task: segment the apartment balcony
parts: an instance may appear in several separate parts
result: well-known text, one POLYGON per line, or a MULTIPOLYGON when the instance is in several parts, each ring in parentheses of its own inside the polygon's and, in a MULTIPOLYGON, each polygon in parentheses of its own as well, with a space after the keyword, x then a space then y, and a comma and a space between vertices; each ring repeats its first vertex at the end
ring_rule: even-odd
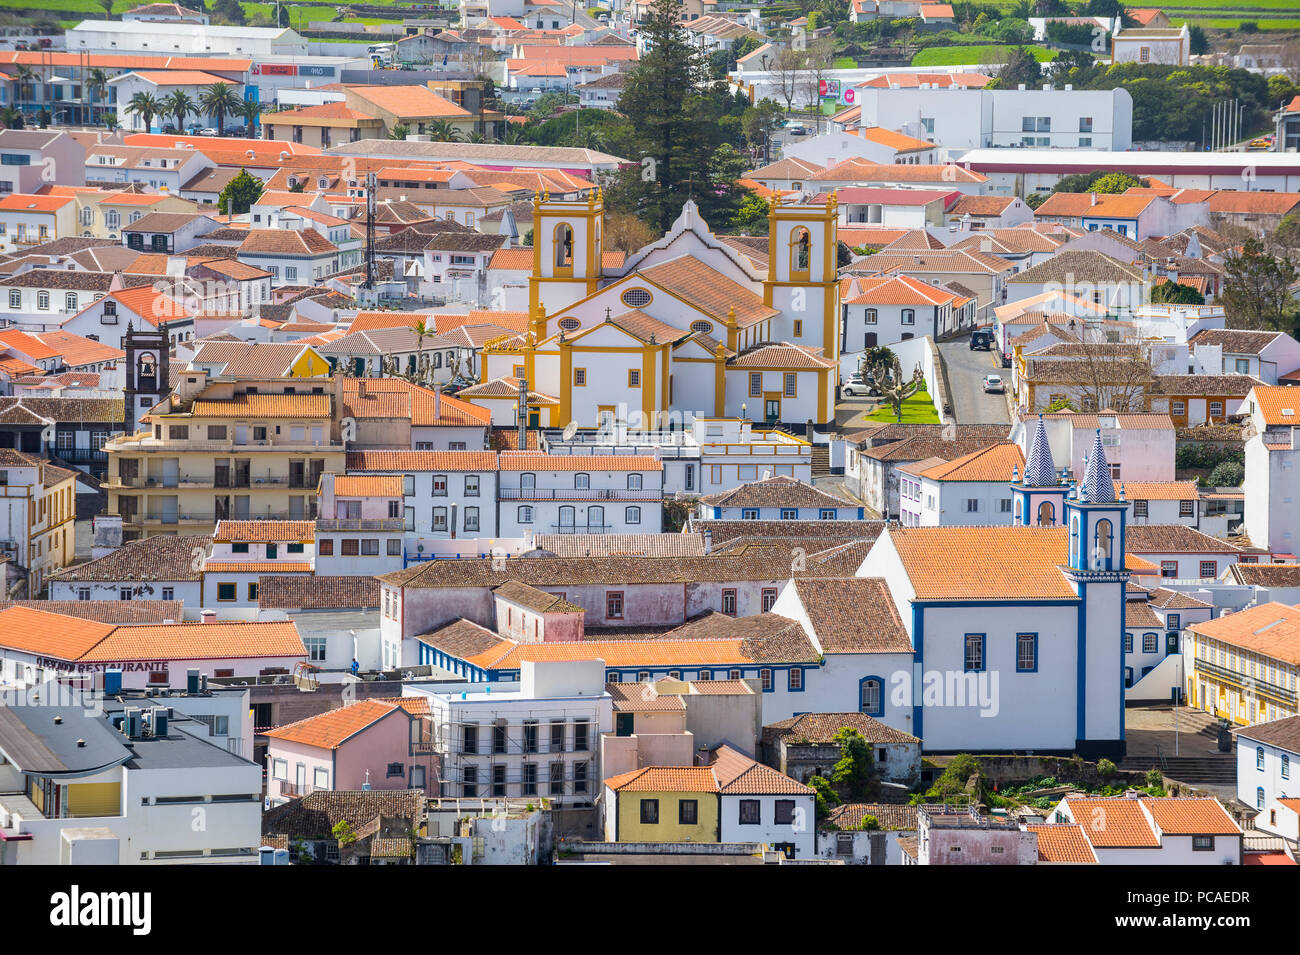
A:
POLYGON ((278 780, 280 791, 280 795, 287 797, 299 797, 306 794, 306 786, 300 787, 295 783, 284 780, 278 780))
POLYGON ((406 530, 404 518, 364 519, 360 518, 317 518, 315 525, 317 531, 373 531, 400 532, 406 530))
POLYGON ((499 495, 501 500, 538 501, 630 501, 655 502, 662 500, 663 492, 661 488, 628 489, 589 489, 572 488, 568 489, 536 488, 499 488, 499 495))
POLYGON ((123 526, 129 528, 138 528, 157 525, 178 527, 211 525, 223 520, 259 521, 264 520, 311 520, 310 516, 304 513, 295 513, 285 510, 273 510, 245 513, 192 513, 179 514, 161 513, 127 516, 123 515, 123 526))
POLYGON ((113 453, 167 453, 188 451, 237 454, 266 452, 289 453, 310 453, 345 452, 345 443, 329 441, 272 442, 265 440, 238 443, 232 440, 209 440, 156 438, 149 434, 141 432, 134 435, 125 435, 108 441, 104 446, 106 451, 113 453))

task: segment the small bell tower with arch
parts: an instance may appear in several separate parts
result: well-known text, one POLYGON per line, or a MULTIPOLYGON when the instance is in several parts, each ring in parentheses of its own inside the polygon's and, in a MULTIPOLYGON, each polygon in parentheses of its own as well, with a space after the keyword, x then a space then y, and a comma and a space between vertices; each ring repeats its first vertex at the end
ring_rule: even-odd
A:
POLYGON ((837 258, 838 252, 837 222, 839 201, 832 193, 823 204, 783 203, 778 196, 769 206, 769 241, 768 274, 764 282, 764 302, 783 313, 772 320, 772 339, 823 349, 824 356, 837 360, 839 355, 837 258))
POLYGON ((562 309, 597 291, 602 277, 603 217, 603 193, 598 187, 584 199, 566 200, 552 199, 548 193, 535 193, 533 207, 533 268, 529 283, 530 313, 534 312, 543 298, 555 309, 562 309))
POLYGON ((1021 526, 1059 526, 1064 519, 1064 503, 1071 486, 1062 476, 1057 474, 1043 418, 1039 413, 1036 429, 1027 455, 1023 478, 1013 472, 1011 487, 1013 495, 1013 524, 1021 526))
POLYGON ((125 353, 124 423, 133 431, 142 413, 155 405, 171 393, 169 370, 170 348, 166 325, 137 327, 129 321, 120 345, 125 353))

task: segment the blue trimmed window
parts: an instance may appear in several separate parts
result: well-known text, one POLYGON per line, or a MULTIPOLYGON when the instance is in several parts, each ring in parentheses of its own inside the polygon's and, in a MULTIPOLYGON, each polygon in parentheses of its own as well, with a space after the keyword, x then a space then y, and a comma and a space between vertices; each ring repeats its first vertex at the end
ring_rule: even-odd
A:
POLYGON ((1280 757, 1280 773, 1282 779, 1290 779, 1290 762, 1289 755, 1283 753, 1280 757))
POLYGON ((1133 653, 1134 643, 1133 634, 1127 631, 1124 636, 1124 653, 1133 653))
POLYGON ((1263 787, 1257 787, 1256 794, 1256 806, 1258 810, 1263 810, 1265 806, 1265 792, 1263 787))
POLYGON ((986 664, 986 634, 966 634, 964 640, 964 657, 963 664, 965 672, 980 672, 985 670, 986 664))
POLYGON ((884 682, 882 678, 877 676, 867 676, 860 681, 860 712, 870 716, 883 716, 884 712, 883 700, 884 682))
POLYGON ((1016 637, 1016 672, 1037 672, 1038 666, 1037 650, 1038 646, 1038 633, 1018 633, 1016 637))
POLYGON ((1262 746, 1257 746, 1256 751, 1256 769, 1259 771, 1263 771, 1265 767, 1265 761, 1264 750, 1262 746))

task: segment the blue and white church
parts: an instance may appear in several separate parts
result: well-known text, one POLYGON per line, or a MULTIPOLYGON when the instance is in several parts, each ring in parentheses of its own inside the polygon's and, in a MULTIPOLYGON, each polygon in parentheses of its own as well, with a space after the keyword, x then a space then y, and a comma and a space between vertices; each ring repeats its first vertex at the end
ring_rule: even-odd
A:
POLYGON ((1034 752, 1120 760, 1124 754, 1124 636, 1126 585, 1125 534, 1129 505, 1115 485, 1098 431, 1079 480, 1055 468, 1041 418, 1022 475, 1011 474, 1015 521, 1011 526, 889 527, 865 558, 856 575, 883 578, 913 647, 912 673, 893 675, 883 691, 888 702, 881 719, 922 739, 925 752, 1034 752))

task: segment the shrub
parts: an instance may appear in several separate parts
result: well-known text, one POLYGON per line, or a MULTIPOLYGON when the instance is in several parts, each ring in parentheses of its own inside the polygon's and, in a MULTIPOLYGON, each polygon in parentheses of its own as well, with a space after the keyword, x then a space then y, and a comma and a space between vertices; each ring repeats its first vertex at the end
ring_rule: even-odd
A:
POLYGON ((1157 768, 1153 767, 1144 775, 1148 786, 1153 787, 1163 787, 1163 773, 1157 768))
POLYGON ((1097 762, 1097 770, 1099 775, 1103 778, 1110 778, 1117 774, 1117 767, 1114 762, 1106 758, 1103 758, 1097 762))
POLYGON ((871 815, 865 815, 862 820, 861 829, 865 831, 877 831, 881 829, 878 819, 871 815))
POLYGON ((1208 478, 1208 485, 1212 487, 1239 487, 1244 480, 1244 466, 1236 461, 1223 461, 1214 467, 1208 478))

